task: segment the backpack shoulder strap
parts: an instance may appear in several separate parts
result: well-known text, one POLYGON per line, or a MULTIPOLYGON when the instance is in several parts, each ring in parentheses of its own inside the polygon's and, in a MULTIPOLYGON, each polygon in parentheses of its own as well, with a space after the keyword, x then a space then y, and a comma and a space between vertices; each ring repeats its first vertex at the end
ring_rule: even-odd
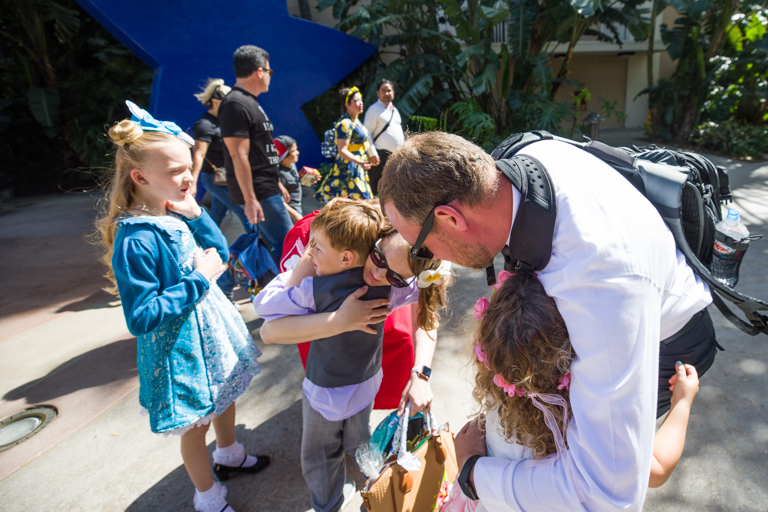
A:
MULTIPOLYGON (((504 249, 505 266, 528 275, 547 266, 551 255, 553 236, 556 218, 556 201, 554 189, 550 178, 543 164, 528 156, 517 155, 510 158, 495 161, 497 168, 521 193, 521 200, 512 230, 508 247, 504 249)), ((495 274, 489 266, 488 279, 490 285, 491 277, 495 283, 495 274)))
POLYGON ((540 131, 529 132, 513 134, 506 139, 498 146, 494 150, 491 155, 495 160, 513 157, 518 152, 529 144, 543 140, 551 140, 557 138, 550 133, 541 129, 540 131))

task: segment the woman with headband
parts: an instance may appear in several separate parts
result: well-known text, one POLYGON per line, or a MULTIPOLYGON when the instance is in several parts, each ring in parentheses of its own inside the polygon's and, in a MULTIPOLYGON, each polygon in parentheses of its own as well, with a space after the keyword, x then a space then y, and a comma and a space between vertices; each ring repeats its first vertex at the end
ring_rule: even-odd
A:
POLYGON ((317 200, 326 202, 335 197, 348 197, 354 199, 369 199, 373 197, 368 177, 368 169, 373 165, 378 165, 379 157, 371 142, 370 134, 359 117, 363 112, 364 106, 361 94, 357 87, 340 89, 340 99, 343 104, 345 111, 336 123, 334 129, 337 148, 337 154, 332 171, 326 175, 315 196, 317 200))

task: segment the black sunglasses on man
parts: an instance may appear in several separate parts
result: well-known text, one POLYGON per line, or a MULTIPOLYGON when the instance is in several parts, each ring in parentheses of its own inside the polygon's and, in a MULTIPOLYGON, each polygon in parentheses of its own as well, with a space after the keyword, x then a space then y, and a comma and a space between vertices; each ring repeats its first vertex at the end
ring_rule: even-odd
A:
POLYGON ((439 202, 434 206, 425 220, 414 245, 410 251, 409 256, 411 259, 426 260, 433 260, 435 255, 425 246, 423 246, 424 241, 431 231, 433 225, 435 213, 435 209, 439 206, 448 204, 453 200, 448 200, 439 202))

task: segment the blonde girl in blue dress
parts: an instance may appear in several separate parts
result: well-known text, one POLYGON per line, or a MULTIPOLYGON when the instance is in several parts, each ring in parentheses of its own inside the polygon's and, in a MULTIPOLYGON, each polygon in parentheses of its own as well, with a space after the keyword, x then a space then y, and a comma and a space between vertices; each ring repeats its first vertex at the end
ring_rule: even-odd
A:
POLYGON ((238 312, 217 286, 216 279, 226 267, 221 263, 229 258, 227 241, 209 215, 198 206, 191 191, 194 183, 190 147, 195 142, 173 123, 158 121, 131 102, 127 102, 133 119, 121 121, 109 129, 109 135, 116 147, 114 173, 108 193, 108 210, 97 224, 106 253, 103 260, 108 267, 107 277, 117 286, 129 331, 138 338, 137 360, 140 385, 139 402, 148 413, 152 432, 181 435, 181 452, 185 467, 195 487, 194 506, 200 512, 234 512, 226 500, 226 487, 212 480, 205 437, 211 422, 216 433, 216 448, 213 453, 214 471, 220 480, 226 480, 232 472, 254 473, 269 465, 269 457, 246 455, 242 445, 235 441, 235 399, 246 391, 252 378, 261 371, 256 358, 261 355, 238 312))
POLYGON ((336 123, 334 127, 337 149, 337 155, 334 162, 334 167, 326 176, 318 188, 315 197, 318 201, 328 202, 335 197, 348 197, 354 199, 371 199, 373 195, 369 182, 368 171, 372 165, 378 165, 379 158, 375 148, 372 144, 370 134, 359 118, 364 110, 364 106, 361 94, 357 87, 340 89, 340 99, 344 106, 345 112, 336 123))

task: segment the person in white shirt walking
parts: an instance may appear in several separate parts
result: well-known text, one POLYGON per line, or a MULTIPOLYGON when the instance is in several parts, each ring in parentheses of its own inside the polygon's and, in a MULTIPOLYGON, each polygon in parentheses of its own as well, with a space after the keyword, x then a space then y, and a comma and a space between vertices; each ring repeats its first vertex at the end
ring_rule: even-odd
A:
MULTIPOLYGON (((484 430, 471 423, 464 427, 455 440, 463 492, 493 511, 642 511, 651 467, 656 416, 670 409, 669 379, 677 361, 693 365, 701 376, 713 363, 717 345, 711 319, 705 308, 712 301, 709 288, 691 269, 674 243, 673 236, 651 203, 614 169, 595 157, 565 142, 546 140, 528 145, 518 153, 538 162, 549 172, 557 203, 551 258, 536 276, 563 316, 576 357, 571 366, 570 397, 573 414, 566 433, 570 464, 559 458, 540 465, 487 456, 484 430)), ((429 131, 409 138, 390 158, 387 170, 379 185, 382 208, 402 237, 412 245, 412 257, 445 259, 476 269, 485 269, 509 242, 522 194, 498 170, 492 158, 480 148, 458 136, 429 131)))
POLYGON ((370 185, 374 195, 378 195, 378 184, 387 161, 392 152, 404 142, 404 135, 400 113, 393 103, 395 94, 393 83, 385 78, 379 82, 377 89, 378 101, 367 109, 364 119, 364 124, 371 135, 373 143, 379 155, 380 163, 370 168, 368 172, 370 185))

